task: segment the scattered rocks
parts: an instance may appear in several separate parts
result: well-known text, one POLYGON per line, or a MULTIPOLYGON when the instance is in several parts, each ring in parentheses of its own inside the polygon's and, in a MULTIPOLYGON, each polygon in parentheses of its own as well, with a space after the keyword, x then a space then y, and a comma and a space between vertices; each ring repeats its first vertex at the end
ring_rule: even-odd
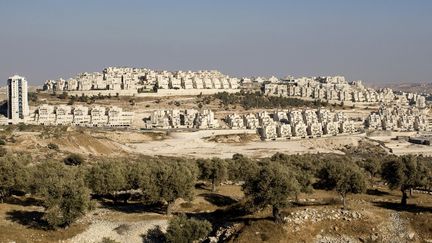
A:
POLYGON ((311 222, 316 223, 325 220, 333 220, 342 219, 347 221, 358 220, 364 218, 363 214, 359 212, 341 209, 338 210, 330 209, 319 210, 306 208, 306 209, 298 211, 291 213, 284 218, 285 222, 289 223, 293 223, 297 225, 302 224, 306 222, 311 222))
POLYGON ((324 236, 318 235, 315 239, 314 243, 356 243, 361 241, 345 235, 337 236, 328 236, 330 235, 324 236))
MULTIPOLYGON (((224 226, 219 228, 216 232, 214 236, 208 237, 208 240, 213 243, 220 242, 224 242, 228 240, 238 229, 240 225, 241 224, 227 224, 224 226)), ((259 232, 254 232, 258 235, 261 233, 259 232)))
POLYGON ((146 235, 147 231, 158 225, 165 229, 169 223, 165 220, 150 220, 148 221, 142 221, 133 223, 129 223, 127 227, 124 227, 125 223, 121 222, 117 222, 103 221, 96 222, 89 226, 87 230, 82 233, 75 236, 67 241, 71 243, 78 242, 100 242, 104 236, 120 242, 142 242, 142 235, 146 235), (119 234, 119 229, 121 229, 119 234))

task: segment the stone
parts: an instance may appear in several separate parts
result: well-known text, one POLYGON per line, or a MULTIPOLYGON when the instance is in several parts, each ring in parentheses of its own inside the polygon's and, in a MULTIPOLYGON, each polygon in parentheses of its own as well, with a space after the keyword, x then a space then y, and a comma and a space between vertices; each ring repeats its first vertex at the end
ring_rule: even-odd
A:
POLYGON ((410 232, 408 235, 408 238, 411 240, 413 240, 415 236, 415 233, 414 232, 410 232))

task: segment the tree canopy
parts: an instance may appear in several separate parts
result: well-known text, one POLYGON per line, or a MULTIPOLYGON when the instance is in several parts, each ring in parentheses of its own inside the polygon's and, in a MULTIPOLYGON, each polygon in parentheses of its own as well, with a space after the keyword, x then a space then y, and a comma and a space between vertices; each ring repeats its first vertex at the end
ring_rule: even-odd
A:
POLYGON ((210 232, 213 226, 209 222, 205 220, 189 219, 186 216, 182 215, 181 216, 173 218, 169 223, 166 234, 165 233, 166 242, 179 243, 187 243, 198 242, 206 237, 210 232))
POLYGON ((383 164, 382 169, 382 177, 388 184, 390 189, 395 189, 399 188, 402 193, 401 205, 406 205, 408 196, 406 191, 413 189, 417 187, 421 187, 426 186, 430 178, 431 169, 421 160, 416 157, 412 156, 404 156, 402 157, 393 159, 388 161, 383 164))
POLYGON ((366 180, 363 173, 361 172, 359 167, 355 164, 349 161, 327 161, 317 175, 318 179, 317 186, 320 188, 328 190, 336 190, 342 198, 343 206, 346 207, 346 198, 349 193, 359 194, 365 191, 367 186, 366 184, 366 180))
POLYGON ((280 208, 289 205, 289 196, 295 196, 300 189, 300 185, 290 171, 278 163, 268 163, 260 168, 259 172, 255 175, 248 178, 245 182, 243 189, 247 197, 251 199, 254 207, 263 208, 267 206, 271 206, 273 210, 273 217, 276 222, 281 222, 280 208))

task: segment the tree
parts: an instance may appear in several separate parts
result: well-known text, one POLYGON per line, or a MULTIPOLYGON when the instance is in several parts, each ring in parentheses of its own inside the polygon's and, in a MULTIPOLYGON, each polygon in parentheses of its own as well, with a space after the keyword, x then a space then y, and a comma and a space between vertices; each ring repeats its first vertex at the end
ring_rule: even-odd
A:
POLYGON ((200 170, 201 173, 200 178, 203 179, 210 180, 212 184, 212 191, 215 192, 216 190, 217 185, 227 179, 228 172, 227 171, 227 165, 226 161, 223 160, 218 158, 214 158, 210 160, 199 160, 198 162, 198 166, 200 170))
POLYGON ((363 161, 363 160, 358 162, 358 165, 363 168, 369 173, 371 177, 374 177, 380 174, 381 164, 380 160, 377 158, 367 158, 367 159, 363 161))
POLYGON ((428 176, 430 173, 430 171, 423 161, 417 159, 417 157, 411 156, 403 156, 403 157, 385 162, 382 167, 382 178, 389 184, 389 188, 393 190, 398 188, 402 191, 401 205, 406 206, 408 197, 407 192, 409 190, 411 190, 417 187, 421 187, 426 185, 428 180, 428 176))
POLYGON ((181 161, 163 161, 150 164, 149 163, 150 171, 144 172, 144 176, 141 176, 140 186, 145 201, 152 203, 163 202, 167 204, 166 213, 170 215, 172 205, 176 199, 181 198, 190 200, 193 196, 193 191, 196 180, 196 171, 181 161))
POLYGON ((267 164, 260 168, 259 172, 255 175, 250 176, 245 182, 243 189, 247 197, 250 198, 254 206, 258 208, 263 208, 267 206, 271 206, 275 222, 280 223, 281 221, 280 208, 288 205, 290 196, 294 196, 300 189, 300 185, 292 174, 283 166, 278 163, 273 162, 267 164))
POLYGON ((81 171, 76 167, 68 167, 60 163, 51 161, 48 161, 37 166, 34 170, 33 181, 34 179, 33 190, 36 195, 43 198, 43 205, 46 209, 44 217, 43 217, 51 227, 62 226, 66 226, 71 224, 79 217, 85 213, 90 206, 90 191, 85 185, 82 171, 81 171))
POLYGON ((74 154, 71 154, 64 159, 64 163, 67 165, 74 166, 80 165, 84 162, 84 158, 81 155, 73 153, 74 154))
POLYGON ((3 200, 8 197, 11 196, 14 191, 18 191, 25 190, 27 187, 29 179, 29 174, 27 168, 21 163, 15 159, 6 157, 2 157, 0 160, 0 202, 3 203, 3 200))
POLYGON ((256 161, 252 159, 246 157, 241 154, 234 154, 232 158, 232 159, 227 160, 228 172, 228 178, 233 181, 244 181, 252 175, 254 175, 258 172, 259 168, 259 167, 256 161))
POLYGON ((319 180, 318 179, 317 186, 320 188, 327 190, 336 190, 342 198, 343 207, 346 208, 346 198, 349 193, 357 194, 366 191, 366 180, 363 173, 362 173, 357 165, 353 163, 345 161, 331 161, 326 162, 322 169, 319 171, 317 176, 319 180))
MULTIPOLYGON (((112 196, 116 200, 117 192, 123 190, 127 189, 127 172, 124 163, 116 161, 102 161, 92 166, 88 171, 86 175, 86 183, 93 193, 104 196, 108 195, 112 196)), ((127 201, 127 197, 125 200, 127 201)))
POLYGON ((166 234, 165 233, 166 242, 181 243, 185 243, 200 242, 211 232, 212 226, 209 222, 205 220, 189 219, 186 216, 182 215, 181 216, 173 218, 169 223, 166 234))

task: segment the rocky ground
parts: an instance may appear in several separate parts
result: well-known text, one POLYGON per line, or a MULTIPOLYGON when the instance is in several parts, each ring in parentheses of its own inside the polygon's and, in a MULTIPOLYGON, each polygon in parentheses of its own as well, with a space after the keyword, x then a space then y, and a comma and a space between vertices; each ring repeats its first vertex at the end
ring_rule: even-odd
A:
POLYGON ((99 209, 92 212, 82 219, 81 219, 79 223, 84 223, 89 224, 88 228, 83 232, 63 242, 72 243, 80 243, 84 242, 89 243, 96 243, 101 242, 103 238, 108 238, 120 242, 143 242, 149 230, 159 227, 161 231, 165 231, 168 224, 168 219, 159 218, 156 214, 148 216, 148 220, 145 220, 146 217, 142 215, 138 218, 132 219, 129 217, 118 217, 119 213, 114 213, 105 209, 99 209))

